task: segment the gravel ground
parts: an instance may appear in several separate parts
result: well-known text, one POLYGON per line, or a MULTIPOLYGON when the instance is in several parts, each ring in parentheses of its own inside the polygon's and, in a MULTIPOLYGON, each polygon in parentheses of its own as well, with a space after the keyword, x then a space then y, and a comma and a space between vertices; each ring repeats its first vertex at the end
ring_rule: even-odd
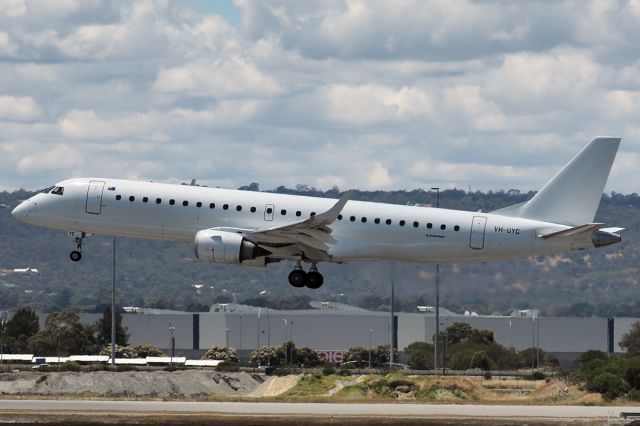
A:
POLYGON ((93 395, 117 397, 195 397, 216 394, 235 396, 248 395, 264 382, 262 377, 243 372, 237 373, 221 373, 203 370, 187 370, 170 372, 163 371, 113 372, 104 371, 92 372, 21 372, 0 374, 0 395, 41 395, 45 396, 66 395, 93 395))

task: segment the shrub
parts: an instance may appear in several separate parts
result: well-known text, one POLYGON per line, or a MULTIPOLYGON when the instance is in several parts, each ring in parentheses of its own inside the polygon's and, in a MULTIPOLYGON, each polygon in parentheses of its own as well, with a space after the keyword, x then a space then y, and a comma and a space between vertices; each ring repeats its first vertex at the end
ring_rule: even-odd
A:
POLYGON ((264 346, 255 350, 251 353, 250 360, 250 364, 256 366, 258 365, 265 366, 269 365, 273 366, 277 366, 281 365, 284 358, 284 353, 281 348, 277 347, 270 347, 264 346))
POLYGON ((587 382, 587 389, 592 392, 596 392, 601 393, 606 400, 611 400, 624 394, 627 390, 628 386, 624 379, 614 374, 607 372, 601 372, 593 377, 591 380, 587 382))
POLYGON ((640 401, 640 390, 638 389, 632 389, 632 390, 628 392, 627 397, 631 400, 636 401, 640 401))
POLYGON ((230 361, 225 361, 215 366, 215 370, 219 372, 238 372, 240 369, 238 362, 230 361))
POLYGON ((335 374, 336 372, 336 370, 332 367, 324 367, 322 370, 322 374, 326 376, 335 374))
POLYGON ((160 349, 160 348, 154 345, 147 343, 142 343, 132 348, 132 350, 135 354, 135 357, 142 358, 146 358, 147 356, 154 357, 161 357, 165 355, 160 349))
POLYGON ((225 347, 213 346, 206 352, 202 358, 204 360, 214 360, 229 361, 237 363, 238 359, 237 354, 235 349, 230 347, 225 347))
POLYGON ((301 367, 304 368, 314 367, 321 363, 317 352, 310 348, 306 347, 302 347, 297 350, 296 364, 301 367))
POLYGON ((588 350, 580 355, 575 361, 577 363, 583 365, 587 364, 592 361, 597 359, 602 360, 606 360, 609 358, 605 352, 597 350, 588 350))
POLYGON ((489 359, 485 351, 477 351, 472 355, 470 365, 471 368, 475 368, 483 370, 490 370, 491 368, 489 359))
POLYGON ((58 371, 65 371, 78 372, 82 370, 81 365, 74 361, 66 361, 58 366, 58 371))
POLYGON ((425 342, 413 342, 405 348, 404 352, 407 356, 407 363, 412 369, 421 370, 428 370, 433 369, 434 353, 434 346, 425 342))

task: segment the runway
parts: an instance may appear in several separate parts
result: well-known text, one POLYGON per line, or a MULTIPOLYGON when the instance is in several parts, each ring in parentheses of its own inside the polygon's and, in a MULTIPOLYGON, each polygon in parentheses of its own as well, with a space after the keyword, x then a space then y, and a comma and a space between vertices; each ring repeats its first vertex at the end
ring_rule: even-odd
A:
MULTIPOLYGON (((114 417, 121 418, 134 417, 139 420, 147 416, 158 418, 187 418, 186 414, 213 418, 240 419, 236 424, 270 424, 267 419, 277 419, 281 425, 285 419, 331 419, 345 424, 369 418, 368 424, 384 424, 383 419, 399 419, 412 420, 411 424, 450 424, 454 420, 491 420, 491 423, 477 422, 472 424, 510 424, 508 420, 527 419, 527 424, 565 424, 576 421, 581 424, 604 419, 618 419, 621 411, 634 411, 633 407, 563 406, 484 405, 424 404, 300 403, 213 402, 149 401, 36 400, 0 400, 0 420, 5 422, 17 419, 28 419, 34 416, 57 418, 64 418, 65 414, 71 414, 98 422, 100 418, 114 417), (253 419, 248 422, 241 420, 253 419)), ((164 424, 188 424, 182 422, 164 424)), ((306 424, 321 424, 311 421, 306 424)))

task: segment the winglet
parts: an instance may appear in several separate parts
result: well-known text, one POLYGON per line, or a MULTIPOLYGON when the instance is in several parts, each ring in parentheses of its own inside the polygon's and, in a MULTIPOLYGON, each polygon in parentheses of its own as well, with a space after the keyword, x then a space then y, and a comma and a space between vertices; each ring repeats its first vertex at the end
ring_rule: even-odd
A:
POLYGON ((320 214, 313 216, 313 220, 314 224, 319 224, 328 225, 334 222, 346 204, 351 198, 353 191, 350 190, 345 192, 339 200, 328 210, 320 214))

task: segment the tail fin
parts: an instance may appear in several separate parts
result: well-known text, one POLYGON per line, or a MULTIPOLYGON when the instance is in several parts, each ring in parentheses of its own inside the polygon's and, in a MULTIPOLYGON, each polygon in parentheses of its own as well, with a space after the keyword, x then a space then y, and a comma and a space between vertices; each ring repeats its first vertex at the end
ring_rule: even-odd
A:
POLYGON ((598 137, 590 143, 566 165, 528 202, 498 210, 493 213, 568 225, 581 225, 593 222, 608 177, 620 143, 621 138, 605 137, 598 137))

